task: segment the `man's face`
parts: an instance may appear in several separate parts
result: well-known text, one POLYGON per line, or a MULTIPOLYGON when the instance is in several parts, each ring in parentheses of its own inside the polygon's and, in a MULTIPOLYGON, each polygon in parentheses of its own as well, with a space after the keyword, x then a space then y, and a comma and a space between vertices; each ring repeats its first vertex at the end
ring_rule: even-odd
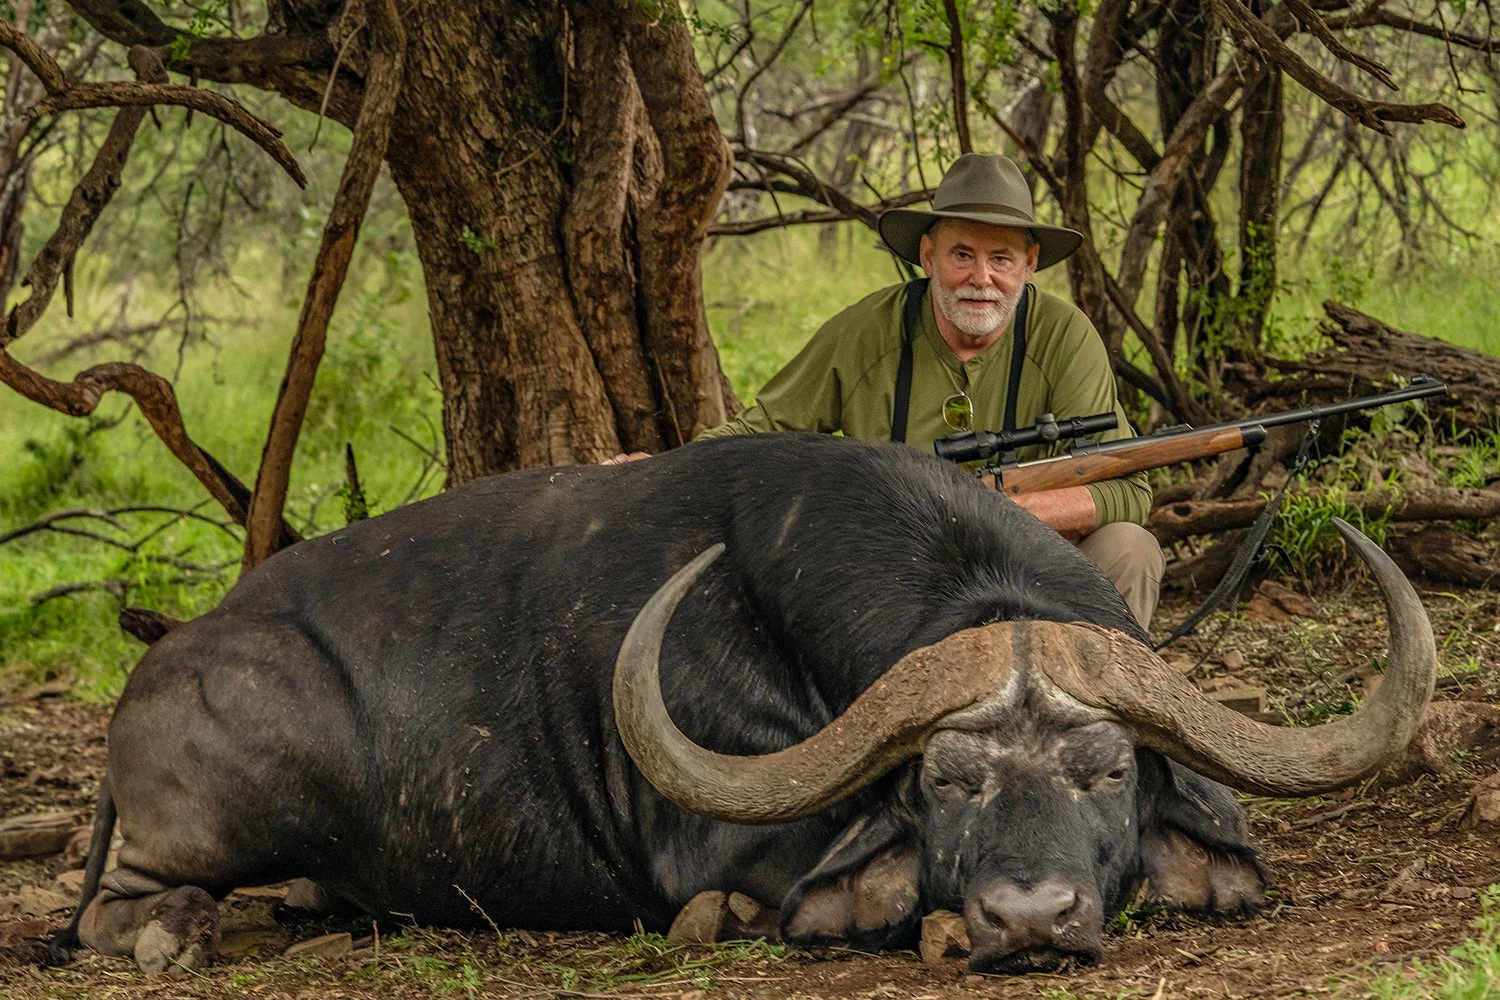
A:
POLYGON ((964 220, 943 220, 922 238, 919 251, 921 265, 931 278, 934 299, 943 317, 967 338, 984 339, 1003 330, 1013 315, 1024 287, 1034 274, 1040 249, 1034 243, 1028 248, 1026 231, 964 220))

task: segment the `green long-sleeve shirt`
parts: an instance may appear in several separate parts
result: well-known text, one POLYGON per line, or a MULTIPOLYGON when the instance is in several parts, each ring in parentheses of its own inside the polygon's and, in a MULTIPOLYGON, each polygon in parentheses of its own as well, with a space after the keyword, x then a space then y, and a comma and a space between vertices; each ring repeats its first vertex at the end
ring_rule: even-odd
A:
MULTIPOLYGON (((810 430, 874 441, 889 441, 902 337, 902 315, 907 285, 897 285, 877 291, 831 318, 761 391, 754 405, 726 424, 702 432, 700 439, 736 434, 791 430, 810 430)), ((1104 441, 1134 436, 1116 395, 1115 382, 1105 347, 1086 316, 1074 305, 1033 287, 1027 320, 1026 351, 1016 405, 1016 426, 1026 427, 1047 411, 1062 419, 1112 411, 1119 415, 1118 429, 1099 435, 1104 441)), ((906 441, 911 446, 931 456, 933 441, 951 432, 942 419, 942 402, 963 387, 973 403, 975 429, 999 429, 1003 422, 1014 338, 1009 329, 985 355, 961 362, 939 334, 929 292, 924 294, 919 327, 913 342, 913 369, 906 441)), ((1100 525, 1117 521, 1144 522, 1150 510, 1151 492, 1144 473, 1089 485, 1100 525)), ((1023 461, 1063 453, 1071 442, 1021 449, 1017 457, 1023 461)))

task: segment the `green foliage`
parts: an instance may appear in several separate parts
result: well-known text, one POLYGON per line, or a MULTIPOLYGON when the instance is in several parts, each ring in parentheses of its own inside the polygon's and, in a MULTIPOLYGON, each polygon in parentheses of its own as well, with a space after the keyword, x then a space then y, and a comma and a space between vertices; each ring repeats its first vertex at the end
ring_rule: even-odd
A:
POLYGON ((1281 567, 1301 577, 1305 584, 1324 581, 1342 573, 1349 563, 1347 547, 1332 523, 1334 518, 1340 518, 1352 524, 1379 544, 1383 544, 1394 499, 1382 514, 1370 518, 1360 507, 1348 505, 1346 488, 1338 485, 1328 487, 1319 493, 1306 493, 1307 483, 1305 477, 1299 486, 1288 491, 1272 534, 1269 565, 1281 567))
POLYGON ((475 254, 481 254, 495 249, 498 245, 496 241, 479 235, 466 224, 460 232, 460 239, 466 249, 475 254))
POLYGON ((1426 1000, 1431 997, 1446 1000, 1486 1000, 1500 993, 1500 884, 1489 886, 1481 897, 1481 914, 1469 924, 1475 935, 1443 956, 1430 962, 1415 961, 1403 969, 1378 976, 1369 985, 1367 996, 1381 1000, 1426 1000))

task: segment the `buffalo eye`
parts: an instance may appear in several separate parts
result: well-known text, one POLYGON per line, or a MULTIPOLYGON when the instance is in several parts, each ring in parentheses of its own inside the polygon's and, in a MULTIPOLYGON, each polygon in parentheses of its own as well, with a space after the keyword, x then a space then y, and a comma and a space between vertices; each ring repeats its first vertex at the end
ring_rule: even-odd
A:
POLYGON ((1089 790, 1098 791, 1111 791, 1120 786, 1126 779, 1130 772, 1128 767, 1122 764, 1094 777, 1088 784, 1089 790))
POLYGON ((977 789, 966 783, 939 776, 933 776, 930 781, 930 787, 934 795, 940 799, 948 801, 954 801, 974 798, 978 794, 977 789))

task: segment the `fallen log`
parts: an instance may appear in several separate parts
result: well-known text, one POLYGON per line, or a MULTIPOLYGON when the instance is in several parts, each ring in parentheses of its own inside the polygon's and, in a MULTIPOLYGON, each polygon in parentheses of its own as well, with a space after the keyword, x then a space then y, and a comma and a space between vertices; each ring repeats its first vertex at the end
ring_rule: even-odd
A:
POLYGON ((1319 330, 1330 342, 1328 348, 1298 360, 1264 358, 1264 366, 1245 364, 1231 366, 1232 390, 1259 412, 1315 404, 1390 389, 1392 375, 1427 374, 1445 383, 1449 391, 1447 398, 1428 400, 1428 411, 1443 434, 1450 427, 1484 431, 1495 427, 1500 409, 1500 360, 1478 351, 1397 329, 1350 307, 1330 301, 1322 303, 1326 317, 1319 330), (1265 379, 1264 369, 1273 370, 1280 378, 1265 379))
POLYGON ((1435 527, 1389 536, 1386 546, 1392 557, 1408 575, 1424 577, 1431 580, 1477 587, 1492 587, 1500 580, 1500 554, 1495 547, 1480 540, 1445 527, 1435 527))
MULTIPOLYGON (((1478 520, 1500 516, 1500 490, 1425 487, 1393 492, 1381 491, 1348 493, 1335 498, 1345 511, 1358 512, 1370 519, 1385 518, 1392 522, 1478 520)), ((1187 500, 1160 506, 1151 513, 1146 526, 1163 546, 1194 534, 1214 534, 1249 527, 1269 502, 1265 496, 1234 500, 1187 500)), ((1312 496, 1328 496, 1315 492, 1312 496)))

